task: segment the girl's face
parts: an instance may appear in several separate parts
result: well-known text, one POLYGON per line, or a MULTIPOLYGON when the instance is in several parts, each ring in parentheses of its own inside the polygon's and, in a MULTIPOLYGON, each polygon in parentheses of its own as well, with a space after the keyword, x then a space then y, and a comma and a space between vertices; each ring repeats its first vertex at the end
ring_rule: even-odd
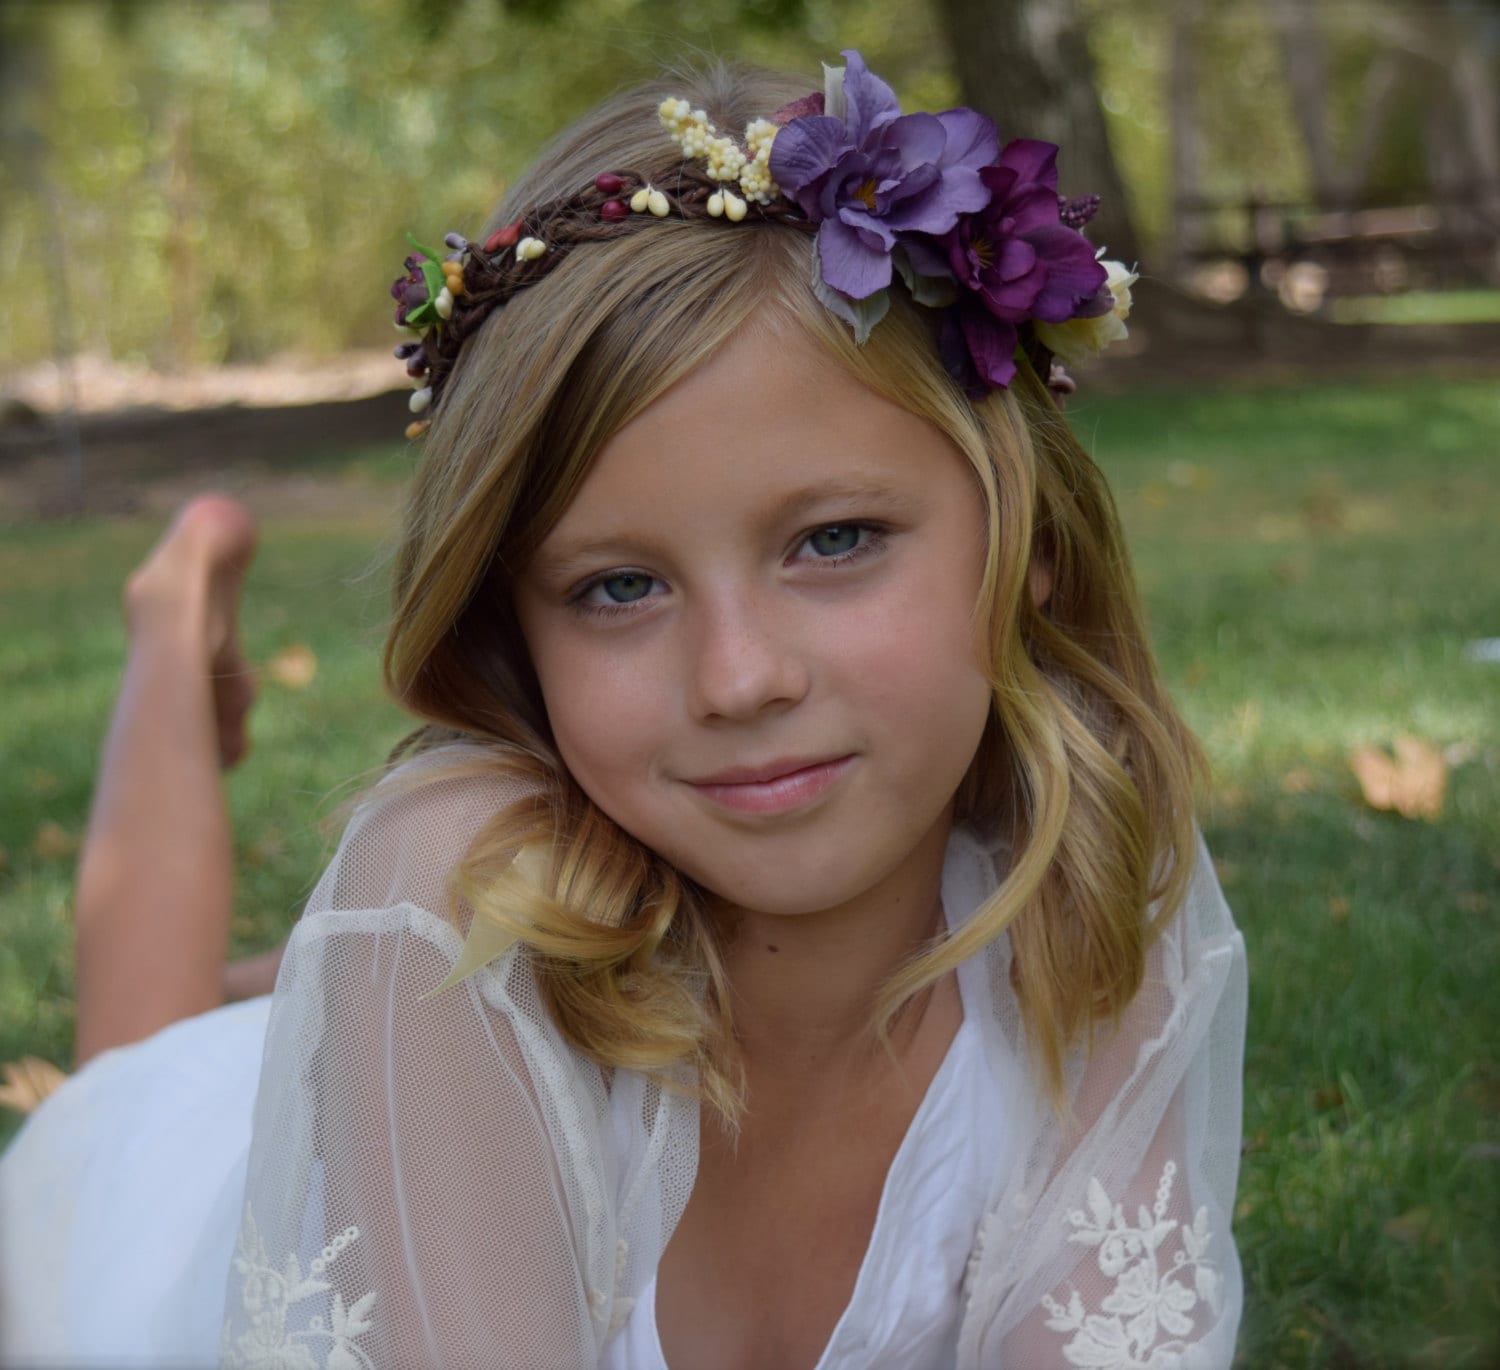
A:
POLYGON ((962 456, 938 429, 869 391, 801 335, 748 328, 611 438, 516 587, 516 607, 562 759, 585 792, 615 822, 715 895, 745 909, 791 915, 840 907, 901 884, 913 861, 933 870, 948 836, 954 795, 978 747, 991 703, 973 615, 984 559, 986 524, 977 482, 962 456))

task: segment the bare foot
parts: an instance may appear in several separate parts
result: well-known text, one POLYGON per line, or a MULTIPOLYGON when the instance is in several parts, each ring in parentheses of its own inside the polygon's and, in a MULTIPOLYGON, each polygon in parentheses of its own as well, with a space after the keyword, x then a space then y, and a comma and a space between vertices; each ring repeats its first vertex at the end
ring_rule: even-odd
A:
POLYGON ((249 745, 244 722, 255 697, 255 678, 238 639, 238 608, 243 580, 256 552, 256 528, 245 507, 225 496, 206 494, 187 503, 144 562, 127 580, 124 597, 126 618, 133 642, 154 634, 190 634, 193 649, 200 653, 212 684, 221 765, 227 769, 241 761, 249 745))

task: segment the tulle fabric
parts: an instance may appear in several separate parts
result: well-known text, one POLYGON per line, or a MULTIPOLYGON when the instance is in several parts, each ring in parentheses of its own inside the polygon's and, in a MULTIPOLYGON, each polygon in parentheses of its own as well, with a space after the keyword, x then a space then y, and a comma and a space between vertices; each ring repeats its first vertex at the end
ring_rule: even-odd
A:
MULTIPOLYGON (((456 779, 408 793, 400 784, 358 812, 288 945, 269 1023, 249 1161, 244 1212, 229 1282, 221 1358, 228 1365, 516 1368, 592 1366, 651 1274, 687 1199, 697 1165, 697 1111, 690 1098, 621 1072, 613 1102, 599 1068, 566 1046, 542 1006, 523 951, 515 951, 452 988, 434 992, 457 959, 463 939, 443 916, 450 874, 479 826, 516 795, 494 780, 456 779)), ((407 768, 402 781, 453 758, 434 752, 407 768)))
MULTIPOLYGON (((226 1365, 300 1367, 594 1367, 648 1284, 691 1190, 697 1165, 698 1109, 689 1096, 619 1071, 612 1080, 563 1041, 539 1000, 525 951, 514 951, 456 987, 433 993, 459 955, 461 935, 443 916, 450 873, 480 825, 514 795, 497 779, 460 778, 412 790, 386 782, 357 814, 290 942, 269 1021, 241 1223, 228 1288, 221 1354, 226 1365)), ((1240 1312, 1240 1273, 1230 1230, 1240 1142, 1240 1075, 1245 993, 1243 950, 1201 841, 1187 903, 1151 952, 1145 985, 1120 1024, 1071 1070, 1072 1119, 1064 1126, 1029 1086, 1005 1105, 1020 1130, 1011 1164, 999 1164, 966 1276, 956 1364, 980 1370, 1078 1365, 1123 1370, 1229 1366, 1240 1312)), ((1003 937, 984 954, 991 1008, 981 1024, 998 1087, 1015 1088, 1004 1064, 1027 1059, 1003 937)), ((945 879, 945 897, 978 903, 999 879, 994 854, 964 836, 970 852, 945 879)), ((406 777, 454 759, 451 750, 410 762, 406 777)))
MULTIPOLYGON (((1111 1370, 1213 1370, 1230 1366, 1242 1305, 1242 1276, 1230 1229, 1241 1146, 1242 1063, 1246 1004, 1245 949, 1200 836, 1185 905, 1149 952, 1144 983, 1115 1030, 1101 1034, 1092 1053, 1075 1055, 1069 1073, 1070 1118, 1062 1120, 1038 1103, 1023 1162, 997 1177, 995 1201, 980 1231, 971 1269, 970 1302, 958 1353, 962 1367, 1080 1366, 1111 1370)), ((1009 943, 1002 938, 987 951, 995 1009, 992 1031, 1017 1050, 1025 1038, 1010 980, 1009 943)))

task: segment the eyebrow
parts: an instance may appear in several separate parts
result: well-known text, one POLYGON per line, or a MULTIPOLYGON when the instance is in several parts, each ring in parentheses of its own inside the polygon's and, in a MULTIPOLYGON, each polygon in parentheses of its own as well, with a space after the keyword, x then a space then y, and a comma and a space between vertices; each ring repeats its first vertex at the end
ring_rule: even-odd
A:
MULTIPOLYGON (((904 512, 913 508, 917 502, 911 491, 899 489, 876 478, 860 479, 836 478, 790 489, 759 513, 758 520, 764 528, 772 528, 792 517, 800 510, 819 504, 869 501, 904 512)), ((531 570, 545 575, 564 576, 588 563, 615 558, 626 546, 653 552, 657 531, 620 528, 583 541, 566 541, 554 551, 544 543, 532 560, 531 570)))

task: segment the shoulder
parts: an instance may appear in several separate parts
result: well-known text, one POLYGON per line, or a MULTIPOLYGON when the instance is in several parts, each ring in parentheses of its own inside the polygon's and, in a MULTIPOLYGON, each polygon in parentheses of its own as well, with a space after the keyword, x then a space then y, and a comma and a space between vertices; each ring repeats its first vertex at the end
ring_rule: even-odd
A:
POLYGON ((331 863, 310 900, 307 913, 368 910, 410 903, 445 918, 450 914, 450 888, 453 875, 479 835, 510 813, 520 825, 536 819, 536 805, 546 806, 544 774, 538 764, 506 750, 461 742, 422 752, 389 771, 357 801, 331 863))
MULTIPOLYGON (((1205 966, 1225 968, 1244 959, 1243 940, 1221 888, 1215 864, 1201 829, 1194 823, 1194 841, 1186 857, 1191 864, 1182 901, 1160 925, 1161 931, 1152 948, 1159 961, 1159 973, 1169 980, 1185 983, 1205 966)), ((1161 910, 1153 908, 1153 919, 1161 910)))

